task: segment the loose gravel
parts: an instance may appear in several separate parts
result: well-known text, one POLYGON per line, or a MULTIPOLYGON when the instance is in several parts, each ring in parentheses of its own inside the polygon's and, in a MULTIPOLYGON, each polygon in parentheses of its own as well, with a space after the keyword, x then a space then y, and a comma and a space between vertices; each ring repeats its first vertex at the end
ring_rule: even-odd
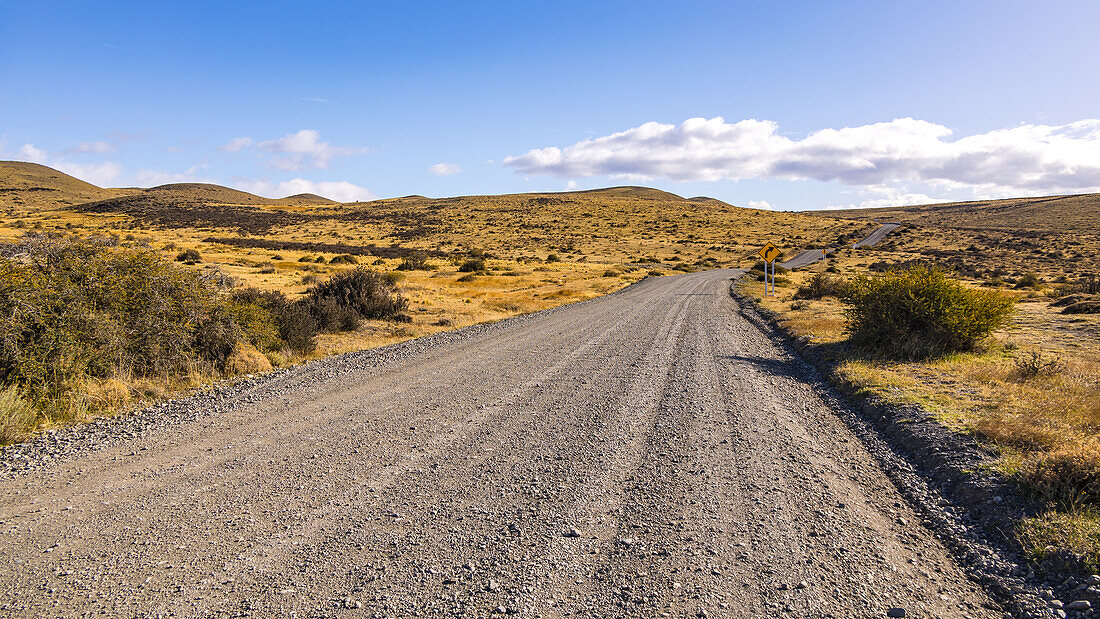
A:
POLYGON ((921 507, 914 508, 846 418, 850 413, 808 366, 746 318, 728 292, 731 270, 648 279, 613 295, 549 311, 285 370, 149 409, 132 416, 61 431, 4 451, 0 487, 0 613, 11 616, 491 616, 654 616, 994 617, 1010 610, 960 568, 921 507))

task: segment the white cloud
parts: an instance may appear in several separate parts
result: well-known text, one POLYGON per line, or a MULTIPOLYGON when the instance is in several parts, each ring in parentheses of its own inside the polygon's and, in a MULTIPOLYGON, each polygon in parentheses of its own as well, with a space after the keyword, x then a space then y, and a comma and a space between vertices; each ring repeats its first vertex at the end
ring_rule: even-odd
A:
POLYGON ((253 144, 253 140, 248 137, 238 137, 233 139, 217 149, 220 151, 225 152, 238 152, 247 148, 253 144))
POLYGON ((823 129, 798 140, 779 135, 777 123, 752 119, 731 123, 716 119, 691 118, 678 125, 650 122, 626 131, 580 142, 564 148, 552 147, 532 150, 523 155, 504 158, 504 164, 528 175, 549 174, 565 178, 603 176, 642 181, 658 177, 681 181, 708 181, 756 178, 832 181, 863 187, 905 183, 924 183, 943 189, 969 189, 977 195, 1017 195, 1022 192, 1046 193, 1100 191, 1100 119, 1089 119, 1057 126, 1028 124, 954 139, 954 132, 945 126, 910 118, 841 129, 823 129))
POLYGON ((774 207, 770 203, 765 200, 753 201, 755 200, 750 200, 746 205, 750 208, 766 210, 774 210, 774 207))
POLYGON ((199 182, 200 183, 217 183, 213 179, 200 176, 200 170, 205 170, 205 166, 193 166, 180 173, 173 173, 144 169, 140 169, 137 173, 133 175, 133 180, 136 186, 145 187, 151 187, 173 183, 199 182))
POLYGON ((101 186, 106 186, 115 180, 121 172, 121 167, 118 163, 110 161, 97 163, 80 163, 68 161, 63 157, 56 157, 44 149, 36 147, 28 142, 19 149, 18 156, 23 160, 52 167, 60 171, 90 183, 101 186))
POLYGON ((320 140, 320 133, 314 130, 304 129, 277 139, 259 142, 255 148, 280 155, 272 159, 270 163, 273 167, 284 170, 299 170, 309 168, 327 168, 331 160, 338 157, 365 153, 369 149, 358 147, 337 147, 320 140))
POLYGON ((444 163, 438 163, 429 167, 428 170, 431 174, 438 176, 448 176, 457 174, 462 172, 462 168, 458 164, 444 163))
POLYGON ((47 151, 37 148, 33 144, 27 143, 22 146, 18 152, 19 156, 25 160, 31 162, 46 165, 49 158, 47 151))
POLYGON ((116 151, 117 147, 112 143, 104 141, 97 141, 93 142, 83 142, 75 146, 65 150, 65 154, 106 154, 116 151))
POLYGON ((120 164, 112 161, 97 163, 79 163, 64 161, 59 161, 48 164, 52 167, 72 176, 101 187, 110 186, 119 176, 122 170, 120 164))
POLYGON ((340 202, 368 201, 378 199, 369 189, 345 181, 331 182, 316 182, 300 178, 296 178, 288 181, 275 182, 265 179, 238 179, 233 186, 238 189, 266 197, 275 198, 280 198, 303 193, 313 193, 340 202))
POLYGON ((574 180, 569 180, 566 184, 566 191, 576 191, 579 187, 578 183, 574 180))

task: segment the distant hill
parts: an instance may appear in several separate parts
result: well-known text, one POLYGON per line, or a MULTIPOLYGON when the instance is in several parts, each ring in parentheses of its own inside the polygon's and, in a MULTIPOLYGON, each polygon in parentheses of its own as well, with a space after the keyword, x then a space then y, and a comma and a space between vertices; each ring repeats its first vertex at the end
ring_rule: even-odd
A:
POLYGON ((339 204, 339 202, 311 193, 300 193, 277 200, 278 203, 296 205, 334 205, 339 204))
POLYGON ((867 209, 850 209, 831 211, 816 211, 812 214, 848 219, 876 219, 951 228, 1048 231, 1091 231, 1100 229, 1100 193, 1064 196, 1020 198, 867 209))
POLYGON ((37 208, 59 205, 69 205, 115 197, 128 193, 133 190, 117 189, 104 189, 43 165, 28 162, 12 161, 0 161, 0 204, 4 204, 37 208))
MULTIPOLYGON (((101 188, 44 165, 15 161, 0 161, 0 205, 23 206, 36 209, 48 209, 115 200, 119 201, 120 206, 140 203, 142 210, 154 209, 159 206, 204 205, 227 205, 273 207, 296 206, 329 206, 339 203, 315 194, 303 193, 279 199, 269 199, 246 192, 217 185, 202 183, 183 183, 167 184, 149 188, 101 188)), ((100 211, 112 210, 100 204, 100 211)))

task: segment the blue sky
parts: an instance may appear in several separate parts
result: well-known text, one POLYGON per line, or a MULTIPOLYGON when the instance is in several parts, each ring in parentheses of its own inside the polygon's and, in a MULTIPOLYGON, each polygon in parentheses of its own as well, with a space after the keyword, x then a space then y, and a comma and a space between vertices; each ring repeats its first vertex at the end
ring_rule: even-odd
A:
POLYGON ((689 196, 710 195, 736 204, 798 209, 1100 190, 1100 2, 519 2, 481 3, 71 2, 0 0, 0 158, 40 161, 104 186, 145 186, 188 179, 220 183, 270 195, 312 190, 341 199, 419 194, 441 196, 643 184, 689 196))

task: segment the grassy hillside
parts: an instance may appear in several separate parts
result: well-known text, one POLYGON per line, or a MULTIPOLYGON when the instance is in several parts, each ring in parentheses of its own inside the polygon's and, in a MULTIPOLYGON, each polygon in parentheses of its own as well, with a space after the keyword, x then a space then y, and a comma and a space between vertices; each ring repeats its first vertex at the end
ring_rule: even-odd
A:
POLYGON ((1076 230, 1100 230, 1100 194, 1078 195, 1004 199, 883 208, 822 212, 818 214, 846 218, 868 218, 963 229, 1062 232, 1076 230))
POLYGON ((1033 273, 1049 282, 1092 276, 1100 271, 1100 193, 1086 195, 1012 199, 886 208, 815 212, 819 217, 847 221, 896 221, 906 224, 866 256, 877 256, 872 262, 915 260, 942 262, 968 276, 995 286, 1033 273))
POLYGON ((103 189, 48 167, 34 163, 13 161, 0 161, 0 208, 15 207, 35 209, 63 207, 90 201, 106 199, 126 194, 130 190, 118 189, 103 189))

